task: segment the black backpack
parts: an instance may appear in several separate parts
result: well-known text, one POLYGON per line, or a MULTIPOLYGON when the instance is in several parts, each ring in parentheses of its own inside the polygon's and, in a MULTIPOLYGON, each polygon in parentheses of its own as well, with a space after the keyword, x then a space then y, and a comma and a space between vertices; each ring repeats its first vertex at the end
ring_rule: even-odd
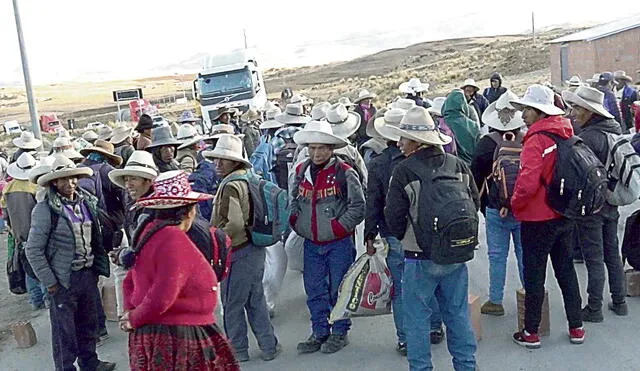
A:
POLYGON ((623 265, 626 260, 635 270, 640 270, 640 210, 637 210, 626 219, 623 242, 622 245, 622 255, 623 265))
POLYGON ((457 170, 457 158, 449 154, 444 154, 443 165, 435 169, 417 166, 415 173, 420 179, 420 191, 418 201, 417 221, 410 217, 419 247, 424 251, 431 249, 430 259, 437 264, 443 265, 466 262, 473 259, 475 247, 478 243, 478 226, 479 220, 476 207, 470 189, 460 176, 457 170))
POLYGON ((555 211, 569 219, 574 219, 597 214, 605 204, 605 193, 608 184, 607 173, 604 166, 590 148, 577 135, 566 139, 552 133, 541 131, 540 133, 554 140, 557 146, 557 158, 554 166, 552 182, 546 185, 548 205, 555 211))
POLYGON ((288 177, 290 169, 293 165, 294 159, 294 155, 298 147, 296 143, 290 138, 285 139, 285 146, 276 154, 275 159, 275 165, 273 169, 273 173, 275 177, 278 187, 284 190, 288 190, 288 177))
POLYGON ((232 249, 230 239, 222 229, 211 227, 207 221, 198 216, 194 221, 190 230, 186 233, 190 239, 202 253, 211 266, 217 278, 218 282, 222 282, 228 275, 230 270, 232 249))

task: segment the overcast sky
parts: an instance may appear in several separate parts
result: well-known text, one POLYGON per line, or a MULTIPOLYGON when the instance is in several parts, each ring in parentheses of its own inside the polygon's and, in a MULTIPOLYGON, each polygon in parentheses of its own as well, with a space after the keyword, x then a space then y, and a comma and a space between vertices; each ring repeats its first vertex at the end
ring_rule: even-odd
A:
MULTIPOLYGON (((323 63, 348 59, 383 48, 404 46, 416 42, 453 37, 499 34, 522 32, 530 27, 531 11, 535 11, 537 27, 570 23, 579 24, 610 21, 622 16, 613 9, 634 9, 637 2, 618 0, 608 12, 573 1, 539 0, 526 2, 497 0, 421 1, 406 2, 325 0, 318 2, 283 0, 272 1, 256 0, 231 1, 191 0, 174 1, 174 5, 152 0, 54 0, 18 0, 33 82, 39 84, 56 81, 141 76, 158 67, 176 64, 199 53, 225 52, 243 46, 242 30, 246 29, 250 46, 257 47, 265 56, 262 60, 270 67, 323 63)), ((0 3, 0 84, 22 80, 22 75, 12 2, 7 0, 0 3)))

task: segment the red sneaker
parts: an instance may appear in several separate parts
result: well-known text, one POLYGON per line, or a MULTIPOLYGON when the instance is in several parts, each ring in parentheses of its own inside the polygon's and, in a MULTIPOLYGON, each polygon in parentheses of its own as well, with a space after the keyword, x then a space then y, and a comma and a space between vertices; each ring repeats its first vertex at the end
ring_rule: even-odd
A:
POLYGON ((569 333, 570 341, 573 344, 582 344, 584 341, 586 333, 583 327, 578 327, 580 328, 569 329, 569 333))
POLYGON ((523 330, 522 331, 515 333, 512 338, 515 343, 521 346, 525 347, 529 349, 537 349, 541 347, 540 340, 538 334, 529 334, 527 331, 523 330))

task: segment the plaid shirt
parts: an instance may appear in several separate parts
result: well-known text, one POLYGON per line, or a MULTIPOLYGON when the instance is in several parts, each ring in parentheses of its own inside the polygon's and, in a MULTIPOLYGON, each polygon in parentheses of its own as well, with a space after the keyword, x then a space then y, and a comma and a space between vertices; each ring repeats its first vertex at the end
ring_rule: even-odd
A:
POLYGON ((278 129, 275 133, 273 138, 270 142, 273 148, 273 152, 274 158, 278 153, 286 144, 286 140, 288 139, 292 140, 295 133, 301 130, 301 127, 290 126, 289 127, 285 127, 278 129))

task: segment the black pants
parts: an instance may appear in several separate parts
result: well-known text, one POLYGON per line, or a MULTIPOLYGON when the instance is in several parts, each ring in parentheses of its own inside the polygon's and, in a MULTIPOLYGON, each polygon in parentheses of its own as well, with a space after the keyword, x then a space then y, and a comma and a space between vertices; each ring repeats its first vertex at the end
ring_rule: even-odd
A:
POLYGON ((71 273, 70 287, 66 289, 62 287, 51 297, 50 316, 52 331, 52 343, 54 363, 56 371, 76 371, 74 363, 78 358, 78 364, 81 370, 96 370, 98 359, 96 352, 96 341, 98 332, 97 293, 97 276, 90 268, 71 273))
POLYGON ((593 310, 598 310, 602 308, 605 273, 604 268, 606 264, 608 274, 610 291, 614 303, 621 303, 625 301, 626 293, 624 271, 618 245, 617 228, 618 218, 605 218, 599 215, 590 217, 579 223, 578 230, 580 245, 588 274, 588 305, 593 310))
POLYGON ((563 218, 549 221, 537 222, 521 222, 521 237, 523 249, 523 256, 525 291, 525 330, 530 333, 537 333, 541 319, 541 313, 544 296, 547 262, 550 255, 555 276, 562 293, 566 314, 570 328, 582 327, 581 311, 581 298, 576 274, 573 264, 572 255, 575 239, 574 235, 575 223, 563 218))

